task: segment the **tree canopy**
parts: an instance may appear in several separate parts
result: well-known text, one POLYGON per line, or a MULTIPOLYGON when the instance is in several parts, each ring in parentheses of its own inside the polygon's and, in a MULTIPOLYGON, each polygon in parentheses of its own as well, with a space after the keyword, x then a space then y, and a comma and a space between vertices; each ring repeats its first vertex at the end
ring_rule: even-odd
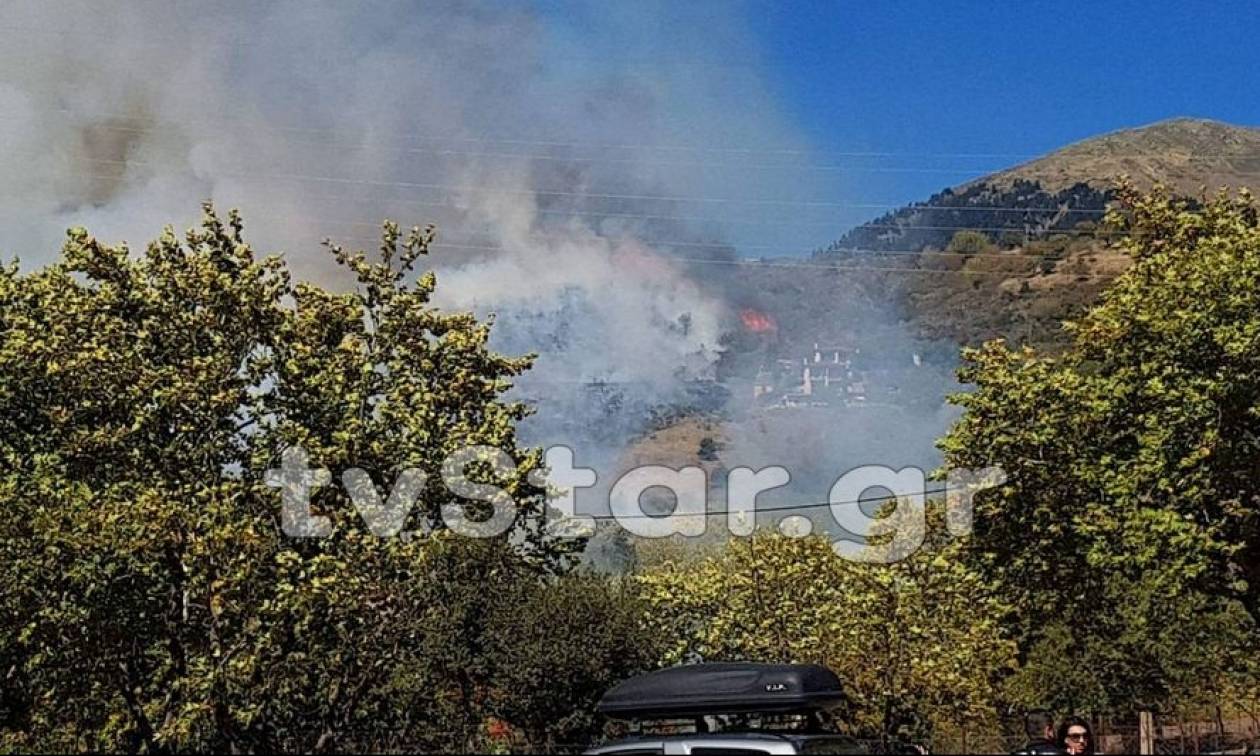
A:
POLYGON ((256 257, 234 212, 224 219, 207 206, 203 224, 181 239, 169 228, 141 254, 100 243, 83 229, 71 229, 59 262, 27 274, 14 265, 0 269, 0 672, 0 744, 24 748, 125 750, 428 747, 467 743, 481 725, 498 669, 461 663, 477 655, 496 610, 486 585, 548 587, 577 543, 548 538, 542 527, 546 493, 528 481, 541 453, 516 446, 515 423, 527 410, 501 397, 530 360, 501 356, 487 349, 488 326, 465 313, 442 313, 428 304, 436 283, 432 274, 412 275, 433 233, 386 224, 377 256, 328 247, 354 284, 344 293, 293 282, 281 257, 256 257), (454 538, 446 529, 441 508, 466 503, 438 484, 419 493, 404 531, 383 537, 371 531, 340 484, 316 489, 311 509, 331 525, 326 538, 290 538, 281 531, 279 493, 265 478, 287 448, 303 448, 314 467, 363 469, 384 501, 402 470, 415 467, 437 482, 445 456, 468 445, 502 448, 517 464, 505 478, 471 464, 467 479, 498 485, 514 499, 510 527, 497 539, 454 538))
POLYGON ((1260 230, 1252 196, 1220 194, 1199 204, 1172 198, 1161 190, 1146 195, 1122 185, 1108 220, 1134 262, 1082 318, 1066 325, 1073 345, 1055 358, 996 342, 965 352, 961 378, 976 389, 953 399, 965 412, 941 444, 947 467, 1000 466, 1008 476, 1004 487, 978 500, 973 564, 1012 601, 1025 652, 1075 653, 1095 678, 1072 687, 1090 705, 1158 703, 1180 675, 1217 676, 1230 657, 1204 639, 1196 623, 1226 627, 1233 644, 1255 645, 1255 620, 1260 619, 1260 441, 1260 230), (1216 648, 1207 659, 1184 650, 1216 648))
POLYGON ((351 284, 343 291, 293 282, 282 258, 255 256, 235 212, 223 219, 208 206, 201 226, 180 237, 169 229, 138 255, 72 228, 58 263, 33 272, 0 268, 0 750, 423 750, 534 749, 587 744, 603 726, 592 705, 609 685, 645 668, 695 659, 823 662, 840 673, 852 701, 840 724, 855 735, 923 739, 965 747, 960 730, 997 730, 1008 705, 1099 713, 1151 708, 1197 716, 1224 701, 1256 708, 1260 554, 1260 213, 1247 193, 1193 203, 1121 187, 1109 224, 1134 261, 1093 309, 1067 327, 1071 345, 1050 355, 997 342, 964 352, 962 415, 941 443, 946 468, 1002 468, 1006 482, 976 497, 973 535, 951 540, 931 507, 920 550, 888 565, 845 561, 823 537, 762 534, 726 542, 609 540, 610 559, 629 576, 572 571, 579 542, 548 532, 541 451, 520 446, 514 429, 528 409, 504 395, 530 362, 489 349, 490 323, 431 306, 436 277, 417 271, 433 232, 386 223, 375 255, 328 247, 351 284), (332 474, 311 493, 311 520, 293 531, 272 476, 293 449, 332 474), (464 526, 507 515, 493 537, 462 537, 464 526), (453 479, 446 461, 470 447, 474 452, 453 479), (426 485, 400 485, 413 472, 426 485))
POLYGON ((760 534, 730 541, 725 548, 696 564, 666 562, 643 572, 638 579, 652 610, 647 619, 673 644, 665 659, 676 663, 687 659, 813 662, 830 666, 846 684, 853 708, 842 718, 853 734, 869 737, 922 739, 956 733, 967 727, 994 727, 997 715, 996 685, 1014 664, 1014 647, 999 628, 1000 604, 950 546, 938 542, 906 559, 889 565, 857 563, 838 556, 826 538, 760 534))

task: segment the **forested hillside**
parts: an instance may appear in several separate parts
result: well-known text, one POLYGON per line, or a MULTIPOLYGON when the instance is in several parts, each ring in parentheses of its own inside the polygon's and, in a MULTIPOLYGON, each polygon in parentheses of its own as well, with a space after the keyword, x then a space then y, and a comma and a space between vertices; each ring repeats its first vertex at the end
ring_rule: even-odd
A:
POLYGON ((1101 221, 1117 182, 1124 176, 1143 189, 1160 183, 1196 204, 1220 187, 1245 188, 1260 179, 1260 130, 1197 119, 1177 119, 1100 136, 1068 146, 1044 157, 942 192, 852 229, 813 256, 851 266, 948 270, 948 275, 914 275, 899 271, 869 278, 868 285, 877 295, 898 303, 917 335, 972 345, 998 336, 1019 342, 1052 346, 1064 343, 1059 322, 1079 314, 1126 264, 1125 256, 1110 252, 1108 231, 1101 221))

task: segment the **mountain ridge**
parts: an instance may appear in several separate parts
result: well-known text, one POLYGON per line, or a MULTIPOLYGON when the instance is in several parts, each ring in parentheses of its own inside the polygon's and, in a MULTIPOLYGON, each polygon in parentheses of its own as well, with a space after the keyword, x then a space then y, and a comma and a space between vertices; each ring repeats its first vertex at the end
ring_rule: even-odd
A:
POLYGON ((908 265, 940 275, 885 275, 877 285, 883 295, 899 303, 916 336, 971 344, 997 337, 1054 349, 1066 338, 1058 323, 1077 316, 1092 303, 1110 280, 1127 266, 1128 258, 1097 234, 1115 185, 1124 176, 1143 189, 1161 182, 1176 194, 1196 198, 1219 189, 1260 186, 1260 129, 1201 118, 1180 117, 1082 139, 1039 157, 938 192, 924 201, 910 204, 849 230, 814 256, 847 266, 908 265))
POLYGON ((1145 189, 1162 182, 1177 194, 1193 197, 1224 187, 1260 186, 1260 128, 1239 126, 1202 118, 1177 117, 1134 128, 1117 130, 1074 142, 1040 157, 942 190, 924 201, 911 203, 851 229, 815 255, 843 255, 849 251, 918 251, 929 247, 944 248, 956 230, 977 230, 998 242, 1004 234, 1022 235, 1026 239, 1044 239, 1055 233, 1071 232, 1080 222, 1097 223, 1103 216, 1111 190, 1123 176, 1145 189))
POLYGON ((1110 186, 1119 176, 1127 176, 1140 186, 1148 187, 1157 182, 1166 184, 1176 193, 1195 196, 1204 189, 1211 191, 1221 186, 1244 186, 1260 182, 1260 128, 1232 124, 1212 119, 1180 116, 1137 127, 1116 130, 1074 142, 1040 157, 967 183, 1008 184, 1020 180, 1039 182, 1046 191, 1058 191, 1081 182, 1098 187, 1110 186))

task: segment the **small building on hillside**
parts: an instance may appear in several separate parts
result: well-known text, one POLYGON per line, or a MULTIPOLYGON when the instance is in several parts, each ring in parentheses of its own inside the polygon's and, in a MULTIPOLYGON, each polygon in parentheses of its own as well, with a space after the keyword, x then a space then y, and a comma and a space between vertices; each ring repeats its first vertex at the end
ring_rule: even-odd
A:
POLYGON ((808 353, 796 359, 780 359, 761 367, 753 383, 753 400, 766 406, 824 406, 865 401, 865 386, 863 373, 853 363, 859 353, 859 349, 840 346, 822 346, 816 342, 808 353))

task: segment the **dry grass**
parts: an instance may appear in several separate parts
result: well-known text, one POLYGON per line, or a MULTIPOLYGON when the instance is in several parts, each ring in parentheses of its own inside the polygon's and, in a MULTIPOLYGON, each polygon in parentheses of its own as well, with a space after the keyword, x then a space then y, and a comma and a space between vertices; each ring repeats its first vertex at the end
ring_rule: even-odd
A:
POLYGON ((997 185, 1009 185, 1019 179, 1039 181, 1044 189, 1054 192, 1082 182, 1105 186, 1121 175, 1127 175, 1140 185, 1148 187, 1157 181, 1168 185, 1179 194, 1198 196, 1205 186, 1210 192, 1222 186, 1234 187, 1260 185, 1260 130, 1201 119, 1179 118, 1159 122, 1145 127, 1114 132, 1075 143, 1044 157, 1012 168, 981 180, 997 185))

